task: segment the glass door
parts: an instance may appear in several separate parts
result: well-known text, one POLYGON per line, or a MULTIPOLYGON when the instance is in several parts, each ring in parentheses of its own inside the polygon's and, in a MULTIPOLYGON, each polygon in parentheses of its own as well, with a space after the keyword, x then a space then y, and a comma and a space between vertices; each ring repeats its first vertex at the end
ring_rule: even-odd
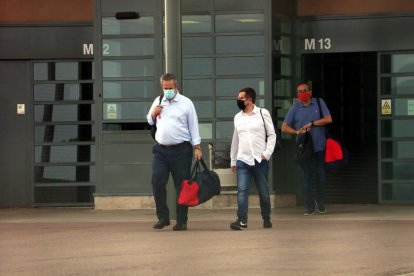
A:
POLYGON ((380 62, 378 84, 379 89, 378 102, 380 113, 378 117, 378 126, 380 130, 380 134, 378 147, 379 157, 379 199, 380 203, 414 203, 414 53, 400 52, 394 52, 392 53, 379 53, 378 58, 380 62))

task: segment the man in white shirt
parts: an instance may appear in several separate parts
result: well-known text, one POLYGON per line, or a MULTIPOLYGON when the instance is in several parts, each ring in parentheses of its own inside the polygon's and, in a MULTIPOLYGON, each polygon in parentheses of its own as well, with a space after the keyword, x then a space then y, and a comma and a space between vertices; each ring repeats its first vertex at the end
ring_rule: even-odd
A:
MULTIPOLYGON (((170 225, 169 210, 166 202, 167 196, 166 186, 168 182, 169 174, 171 173, 178 196, 180 189, 181 182, 185 179, 190 179, 191 175, 191 168, 193 152, 196 160, 202 159, 202 153, 200 145, 201 141, 198 125, 198 120, 195 108, 191 100, 178 92, 178 83, 174 74, 166 73, 161 76, 160 83, 163 90, 163 97, 161 101, 158 96, 154 101, 147 115, 147 120, 150 125, 156 124, 157 126, 155 137, 157 144, 153 146, 152 183, 158 221, 153 227, 155 229, 162 229, 166 226, 170 225)), ((188 210, 188 206, 181 205, 177 203, 176 209, 177 219, 177 223, 172 229, 176 231, 187 230, 188 210)))
POLYGON ((247 87, 240 90, 237 99, 237 104, 241 111, 234 116, 234 130, 231 148, 231 168, 234 173, 237 173, 237 190, 238 209, 237 213, 238 219, 230 224, 230 228, 234 230, 242 230, 247 228, 249 185, 251 179, 253 176, 259 194, 261 211, 264 228, 272 228, 270 217, 271 208, 268 182, 269 160, 274 150, 276 140, 276 136, 271 116, 268 110, 255 106, 256 93, 253 88, 247 87))

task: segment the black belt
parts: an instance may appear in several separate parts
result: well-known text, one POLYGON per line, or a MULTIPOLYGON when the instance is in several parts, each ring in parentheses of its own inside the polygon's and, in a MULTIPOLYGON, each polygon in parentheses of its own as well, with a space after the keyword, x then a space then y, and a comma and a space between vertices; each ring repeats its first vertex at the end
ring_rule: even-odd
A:
POLYGON ((177 144, 167 145, 158 144, 162 147, 168 149, 172 149, 180 147, 186 144, 187 143, 191 143, 187 141, 177 144))

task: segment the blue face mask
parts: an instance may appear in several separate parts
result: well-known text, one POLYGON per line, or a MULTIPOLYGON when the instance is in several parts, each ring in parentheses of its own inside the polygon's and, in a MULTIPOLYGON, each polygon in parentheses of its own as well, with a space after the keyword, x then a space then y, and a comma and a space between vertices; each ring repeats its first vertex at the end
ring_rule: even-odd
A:
POLYGON ((173 99, 175 95, 175 90, 173 89, 165 89, 163 90, 165 98, 169 100, 173 99))

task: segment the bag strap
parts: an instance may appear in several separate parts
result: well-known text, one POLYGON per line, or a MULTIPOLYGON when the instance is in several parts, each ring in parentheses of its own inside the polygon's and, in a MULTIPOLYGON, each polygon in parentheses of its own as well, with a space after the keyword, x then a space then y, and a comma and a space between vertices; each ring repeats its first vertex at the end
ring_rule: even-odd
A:
MULTIPOLYGON (((323 113, 320 102, 320 98, 315 99, 317 100, 318 107, 319 109, 320 119, 324 118, 323 117, 323 113)), ((325 138, 328 138, 327 130, 325 126, 323 126, 323 129, 325 134, 325 138)))
MULTIPOLYGON (((162 93, 159 97, 159 105, 160 105, 163 97, 162 93)), ((155 117, 155 119, 154 124, 156 122, 156 118, 158 117, 155 117)))
POLYGON ((266 126, 262 112, 262 108, 260 108, 260 112, 264 125, 265 133, 266 139, 265 137, 265 142, 267 142, 267 138, 268 138, 266 126))
POLYGON ((320 119, 324 118, 323 117, 323 114, 320 102, 320 98, 315 99, 317 100, 317 102, 319 109, 320 119))

